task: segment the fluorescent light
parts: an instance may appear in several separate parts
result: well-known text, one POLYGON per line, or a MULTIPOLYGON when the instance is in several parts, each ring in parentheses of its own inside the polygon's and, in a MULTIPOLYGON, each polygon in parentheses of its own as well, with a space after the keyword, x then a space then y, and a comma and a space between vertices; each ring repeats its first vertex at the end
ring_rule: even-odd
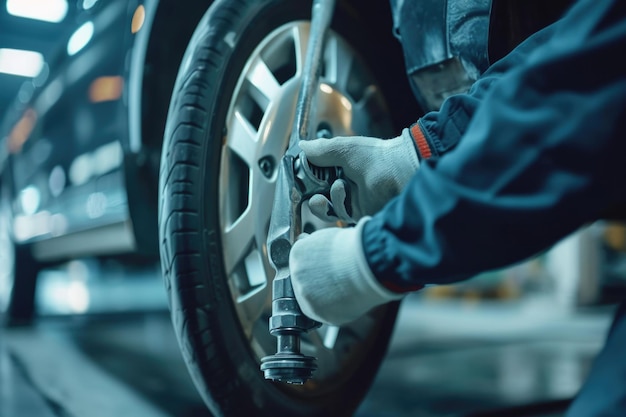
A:
POLYGON ((66 16, 68 9, 68 5, 67 0, 7 0, 6 7, 9 14, 20 17, 56 23, 61 22, 66 16))
POLYGON ((94 31, 94 26, 92 22, 88 21, 77 29, 72 35, 69 40, 67 46, 67 53, 71 56, 77 53, 85 47, 90 41, 93 35, 94 31))
POLYGON ((86 10, 90 9, 96 4, 98 0, 83 0, 82 5, 83 9, 86 10))
POLYGON ((0 48, 0 73, 4 73, 14 75, 26 77, 34 77, 39 74, 44 64, 43 57, 41 53, 33 51, 4 48, 0 48))

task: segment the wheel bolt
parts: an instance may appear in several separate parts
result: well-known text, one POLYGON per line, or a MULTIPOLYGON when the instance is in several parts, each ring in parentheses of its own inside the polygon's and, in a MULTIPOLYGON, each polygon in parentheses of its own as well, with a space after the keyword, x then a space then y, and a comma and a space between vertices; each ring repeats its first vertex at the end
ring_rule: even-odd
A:
POLYGON ((316 136, 318 138, 326 138, 324 139, 332 138, 333 136, 331 131, 332 130, 323 128, 317 131, 316 136))
POLYGON ((270 156, 262 157, 259 161, 259 167, 261 171, 265 177, 270 178, 273 176, 275 165, 274 159, 270 156))
POLYGON ((324 138, 326 139, 331 138, 334 136, 331 125, 327 122, 323 121, 317 125, 316 134, 316 138, 324 138))

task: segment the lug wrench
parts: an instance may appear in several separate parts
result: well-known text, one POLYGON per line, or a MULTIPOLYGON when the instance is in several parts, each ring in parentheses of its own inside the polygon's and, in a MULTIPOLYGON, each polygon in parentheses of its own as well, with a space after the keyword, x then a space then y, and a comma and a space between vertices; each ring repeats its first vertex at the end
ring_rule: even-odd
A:
POLYGON ((300 310, 292 288, 289 267, 289 253, 293 243, 301 231, 301 204, 315 193, 327 193, 330 185, 340 174, 337 169, 322 169, 310 165, 298 145, 299 140, 308 140, 312 138, 311 122, 315 120, 316 97, 319 87, 323 49, 326 36, 333 14, 336 0, 313 0, 312 15, 308 47, 303 70, 302 82, 298 95, 294 125, 291 134, 288 148, 280 163, 267 243, 270 261, 276 273, 273 283, 272 315, 269 321, 269 332, 277 338, 277 353, 263 358, 261 362, 261 367, 266 379, 294 384, 302 384, 311 378, 317 367, 315 358, 301 353, 300 339, 303 334, 319 326, 319 323, 305 316, 300 310))

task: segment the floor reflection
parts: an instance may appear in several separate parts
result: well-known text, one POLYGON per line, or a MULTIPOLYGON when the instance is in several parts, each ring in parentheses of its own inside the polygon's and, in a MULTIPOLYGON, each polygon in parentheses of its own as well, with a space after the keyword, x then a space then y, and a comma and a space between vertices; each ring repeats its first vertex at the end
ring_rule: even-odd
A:
MULTIPOLYGON (((44 314, 35 327, 0 331, 0 417, 63 415, 101 417, 120 415, 199 417, 210 415, 196 391, 184 366, 170 323, 160 279, 151 265, 128 276, 114 269, 103 273, 99 266, 87 263, 66 266, 43 277, 40 295, 44 314), (93 411, 99 400, 106 404, 93 411)), ((549 302, 531 301, 467 304, 453 301, 434 302, 412 295, 404 301, 387 357, 367 397, 355 417, 462 417, 505 416, 560 417, 565 406, 580 387, 603 340, 612 312, 610 307, 571 312, 555 311, 549 302), (526 407, 527 412, 511 411, 516 407, 526 407)))
POLYGON ((39 314, 44 316, 85 314, 163 311, 168 307, 159 265, 153 262, 130 267, 113 260, 103 261, 92 259, 83 259, 69 262, 53 269, 47 269, 40 273, 38 278, 37 301, 39 314))
POLYGON ((511 303, 470 306, 454 302, 432 303, 413 296, 403 307, 388 356, 369 395, 357 413, 357 417, 416 416, 420 417, 485 415, 512 416, 560 416, 562 412, 553 413, 554 408, 562 410, 579 389, 601 344, 610 320, 611 308, 568 314, 551 311, 548 304, 540 304, 527 311, 525 305, 511 303), (529 408, 529 414, 509 414, 513 408, 533 404, 546 404, 541 413, 542 407, 529 408))

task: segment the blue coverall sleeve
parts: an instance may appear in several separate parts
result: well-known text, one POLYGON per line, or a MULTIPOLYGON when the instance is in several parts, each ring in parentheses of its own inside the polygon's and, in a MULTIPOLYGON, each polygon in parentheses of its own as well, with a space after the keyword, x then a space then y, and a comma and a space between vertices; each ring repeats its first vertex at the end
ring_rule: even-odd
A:
POLYGON ((581 226, 598 218, 610 204, 626 201, 626 65, 623 55, 626 51, 626 2, 619 0, 582 0, 563 18, 548 42, 527 56, 525 63, 506 73, 491 87, 457 146, 439 158, 425 160, 405 190, 388 204, 365 225, 363 236, 364 251, 374 274, 387 287, 398 290, 407 290, 423 284, 449 283, 468 278, 480 272, 505 266, 525 259, 545 249, 581 226))

